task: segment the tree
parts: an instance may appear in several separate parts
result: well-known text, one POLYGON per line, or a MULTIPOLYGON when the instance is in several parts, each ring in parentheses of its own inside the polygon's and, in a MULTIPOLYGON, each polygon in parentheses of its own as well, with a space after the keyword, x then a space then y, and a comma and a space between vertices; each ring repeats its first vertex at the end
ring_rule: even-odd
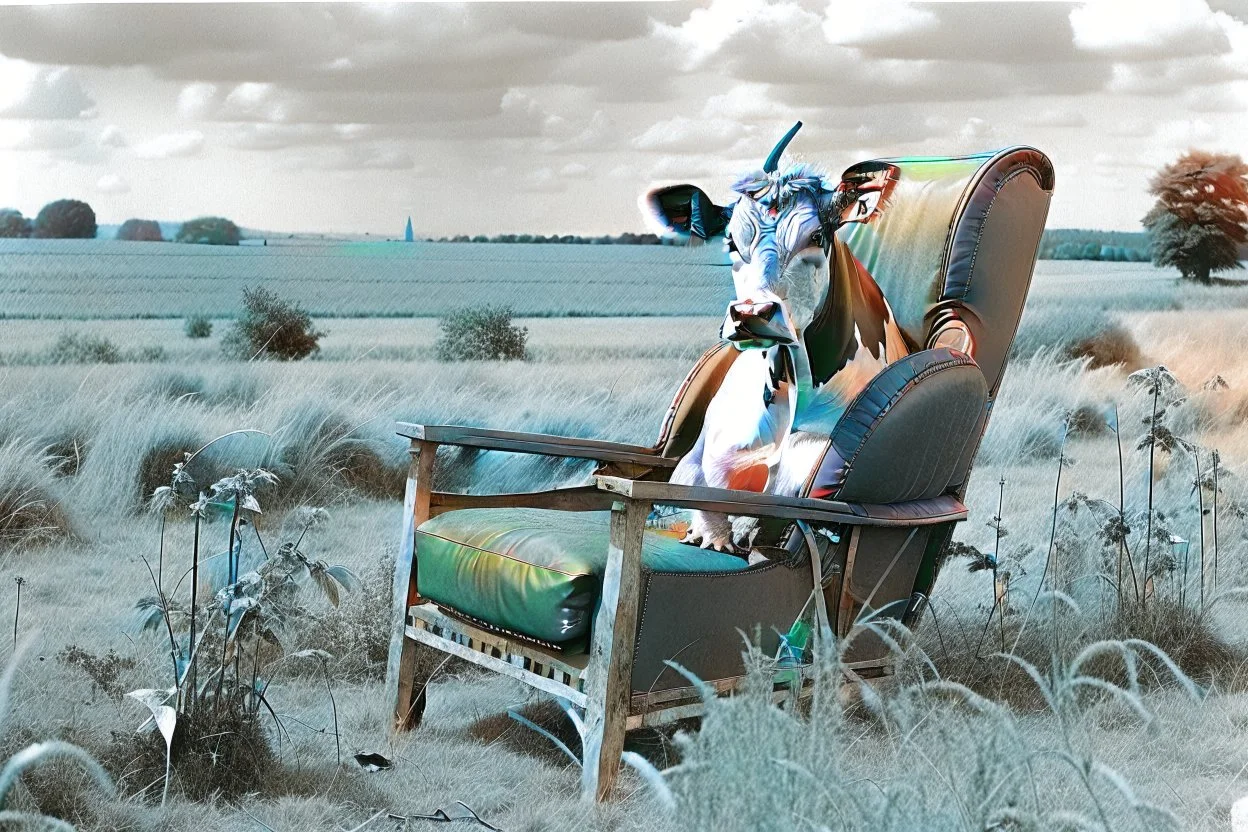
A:
POLYGON ((97 230, 96 217, 92 208, 85 202, 69 199, 63 199, 49 203, 42 208, 34 222, 33 236, 39 238, 62 239, 90 239, 95 237, 97 230))
POLYGON ((175 236, 175 241, 181 243, 187 243, 217 245, 239 245, 242 236, 239 228, 230 220, 220 217, 201 217, 184 222, 175 236))
POLYGON ((0 238, 25 238, 30 236, 32 232, 32 226, 31 221, 23 216, 21 212, 15 209, 0 209, 0 238))
POLYGON ((116 239, 124 241, 147 241, 158 242, 163 241, 163 235, 159 223, 152 220, 135 219, 131 218, 125 221, 117 231, 116 239))
POLYGON ((1211 272, 1241 267, 1237 255, 1237 247, 1248 240, 1248 165, 1237 155, 1190 151, 1160 170, 1150 183, 1150 191, 1158 200, 1142 221, 1150 233, 1153 262, 1159 266, 1172 266, 1178 268, 1183 278, 1206 284, 1211 282, 1211 272))

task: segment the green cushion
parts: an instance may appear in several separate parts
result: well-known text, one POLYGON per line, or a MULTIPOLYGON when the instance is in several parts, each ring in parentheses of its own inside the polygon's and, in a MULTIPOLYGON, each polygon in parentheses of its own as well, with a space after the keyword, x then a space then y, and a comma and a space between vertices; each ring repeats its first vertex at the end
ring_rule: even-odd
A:
MULTIPOLYGON (((551 643, 564 644, 584 639, 588 634, 599 593, 608 551, 610 512, 573 512, 533 509, 468 509, 445 513, 422 524, 416 534, 417 579, 420 595, 493 625, 551 643)), ((673 533, 647 528, 644 534, 642 564, 647 571, 687 573, 740 571, 748 566, 744 559, 680 543, 673 533)))

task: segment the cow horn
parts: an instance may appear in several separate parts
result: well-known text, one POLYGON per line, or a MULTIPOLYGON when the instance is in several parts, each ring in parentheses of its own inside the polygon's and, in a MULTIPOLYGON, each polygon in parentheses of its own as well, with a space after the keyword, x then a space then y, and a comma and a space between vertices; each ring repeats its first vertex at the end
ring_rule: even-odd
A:
POLYGON ((778 170, 779 162, 782 154, 802 126, 802 122, 799 120, 794 125, 779 141, 768 156, 763 166, 763 171, 767 173, 773 173, 778 170))

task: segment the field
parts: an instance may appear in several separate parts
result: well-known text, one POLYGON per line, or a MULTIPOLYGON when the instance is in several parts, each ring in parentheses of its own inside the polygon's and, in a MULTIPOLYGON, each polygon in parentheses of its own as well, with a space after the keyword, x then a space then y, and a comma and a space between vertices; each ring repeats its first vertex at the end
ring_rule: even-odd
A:
MULTIPOLYGON (((1248 585, 1243 472, 1248 452, 1248 289, 1188 287, 1144 264, 1043 261, 972 482, 961 542, 992 552, 999 495, 1013 614, 986 630, 992 577, 951 560, 934 592, 937 621, 926 621, 917 639, 944 677, 988 698, 901 688, 873 707, 824 705, 811 723, 746 697, 713 708, 698 733, 637 735, 630 746, 671 773, 672 809, 640 777, 626 771, 620 801, 592 808, 577 799, 577 773, 548 742, 503 715, 514 707, 566 737, 568 728, 549 704, 518 686, 448 665, 434 678, 424 725, 409 737, 389 739, 378 667, 388 589, 385 560, 396 548, 404 446, 392 434, 393 420, 464 423, 638 442, 652 441, 668 399, 697 355, 715 339, 728 275, 700 250, 616 246, 388 245, 214 249, 120 244, 23 242, 0 249, 0 507, 27 506, 25 526, 0 516, 0 570, 24 581, 18 618, 15 587, 0 586, 0 620, 39 640, 19 672, 2 752, 52 736, 78 742, 105 761, 122 792, 113 800, 65 764, 26 775, 8 808, 38 809, 98 829, 438 829, 411 816, 464 802, 500 830, 851 829, 857 830, 1228 829, 1231 803, 1248 793, 1248 611, 1234 594, 1200 602, 1200 561, 1214 559, 1213 530, 1192 487, 1195 458, 1180 445, 1153 460, 1137 447, 1152 400, 1126 379, 1131 371, 1164 363, 1182 386, 1185 401, 1167 406, 1166 427, 1197 446, 1204 473, 1216 448, 1221 458, 1217 589, 1248 585), (269 697, 286 728, 280 758, 252 782, 206 794, 190 774, 177 775, 167 806, 160 806, 161 772, 137 767, 130 736, 147 714, 114 693, 166 684, 168 647, 134 626, 133 604, 153 592, 144 559, 156 563, 161 523, 142 507, 180 452, 238 427, 271 431, 284 467, 256 526, 272 541, 298 505, 326 505, 330 522, 308 534, 308 554, 355 569, 365 584, 335 611, 309 597, 313 617, 289 647, 327 649, 344 764, 337 764, 334 712, 318 669, 294 669, 274 681, 269 697), (1057 622, 1063 660, 1098 638, 1146 637, 1164 647, 1203 691, 1194 699, 1154 660, 1131 691, 1116 663, 1095 670, 1129 689, 1126 697, 1091 689, 1048 710, 1032 684, 976 642, 1014 638, 1039 585, 1052 536, 1058 586, 1079 606, 1057 622), (1130 515, 1144 511, 1150 493, 1168 531, 1189 542, 1188 555, 1156 573, 1149 614, 1120 615, 1096 518, 1081 507, 1053 509, 1079 493, 1116 502, 1121 481, 1130 515), (243 287, 262 283, 307 306, 328 333, 316 358, 294 364, 226 361, 218 345, 243 287), (438 310, 472 302, 512 303, 529 330, 530 360, 522 363, 441 364, 431 358, 438 310), (126 359, 118 363, 50 364, 51 349, 64 333, 107 337, 126 359), (107 690, 64 655, 69 645, 125 660, 107 690), (216 317, 212 338, 187 339, 181 317, 194 312, 216 317), (392 771, 365 773, 349 757, 370 750, 395 760, 392 771), (1102 418, 1111 402, 1118 406, 1125 470, 1119 480, 1117 442, 1102 418)), ((587 469, 496 454, 502 459, 448 458, 446 489, 481 480, 495 490, 576 481, 587 469)), ((1048 672, 1052 614, 1043 599, 1016 650, 1048 672)), ((166 558, 184 564, 193 528, 181 519, 167 524, 166 558)), ((1134 521, 1130 546, 1142 547, 1143 525, 1134 521)))

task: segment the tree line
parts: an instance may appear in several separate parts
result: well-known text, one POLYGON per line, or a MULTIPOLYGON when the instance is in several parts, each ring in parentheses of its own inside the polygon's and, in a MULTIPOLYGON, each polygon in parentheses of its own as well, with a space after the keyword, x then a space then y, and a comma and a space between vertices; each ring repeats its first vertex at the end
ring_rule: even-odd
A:
MULTIPOLYGON (((1042 259, 1135 262, 1152 261, 1156 266, 1177 268, 1184 279, 1210 284, 1214 272, 1242 268, 1241 259, 1248 255, 1248 166, 1239 155, 1192 150, 1162 168, 1149 182, 1149 191, 1157 201, 1142 220, 1143 232, 1100 231, 1085 229, 1054 229, 1044 232, 1037 255, 1042 259)), ((64 198, 45 205, 32 221, 14 209, 0 209, 0 238, 95 238, 98 230, 95 213, 86 202, 64 198)), ((638 245, 672 244, 671 240, 652 234, 627 233, 602 236, 510 234, 442 237, 433 242, 475 243, 638 245)), ((174 237, 175 242, 226 245, 238 245, 243 235, 237 225, 222 217, 200 217, 183 223, 174 237)), ((117 230, 117 240, 163 241, 161 226, 153 220, 129 219, 117 230)))
MULTIPOLYGON (((24 216, 21 211, 10 208, 0 209, 0 238, 77 239, 95 239, 98 231, 95 212, 87 202, 71 199, 61 199, 49 203, 42 208, 33 220, 24 216)), ((198 217, 182 223, 172 241, 177 242, 222 245, 239 245, 243 235, 236 224, 224 217, 198 217)), ((160 224, 154 220, 133 218, 125 221, 118 229, 115 239, 124 241, 161 242, 165 240, 160 224)))

